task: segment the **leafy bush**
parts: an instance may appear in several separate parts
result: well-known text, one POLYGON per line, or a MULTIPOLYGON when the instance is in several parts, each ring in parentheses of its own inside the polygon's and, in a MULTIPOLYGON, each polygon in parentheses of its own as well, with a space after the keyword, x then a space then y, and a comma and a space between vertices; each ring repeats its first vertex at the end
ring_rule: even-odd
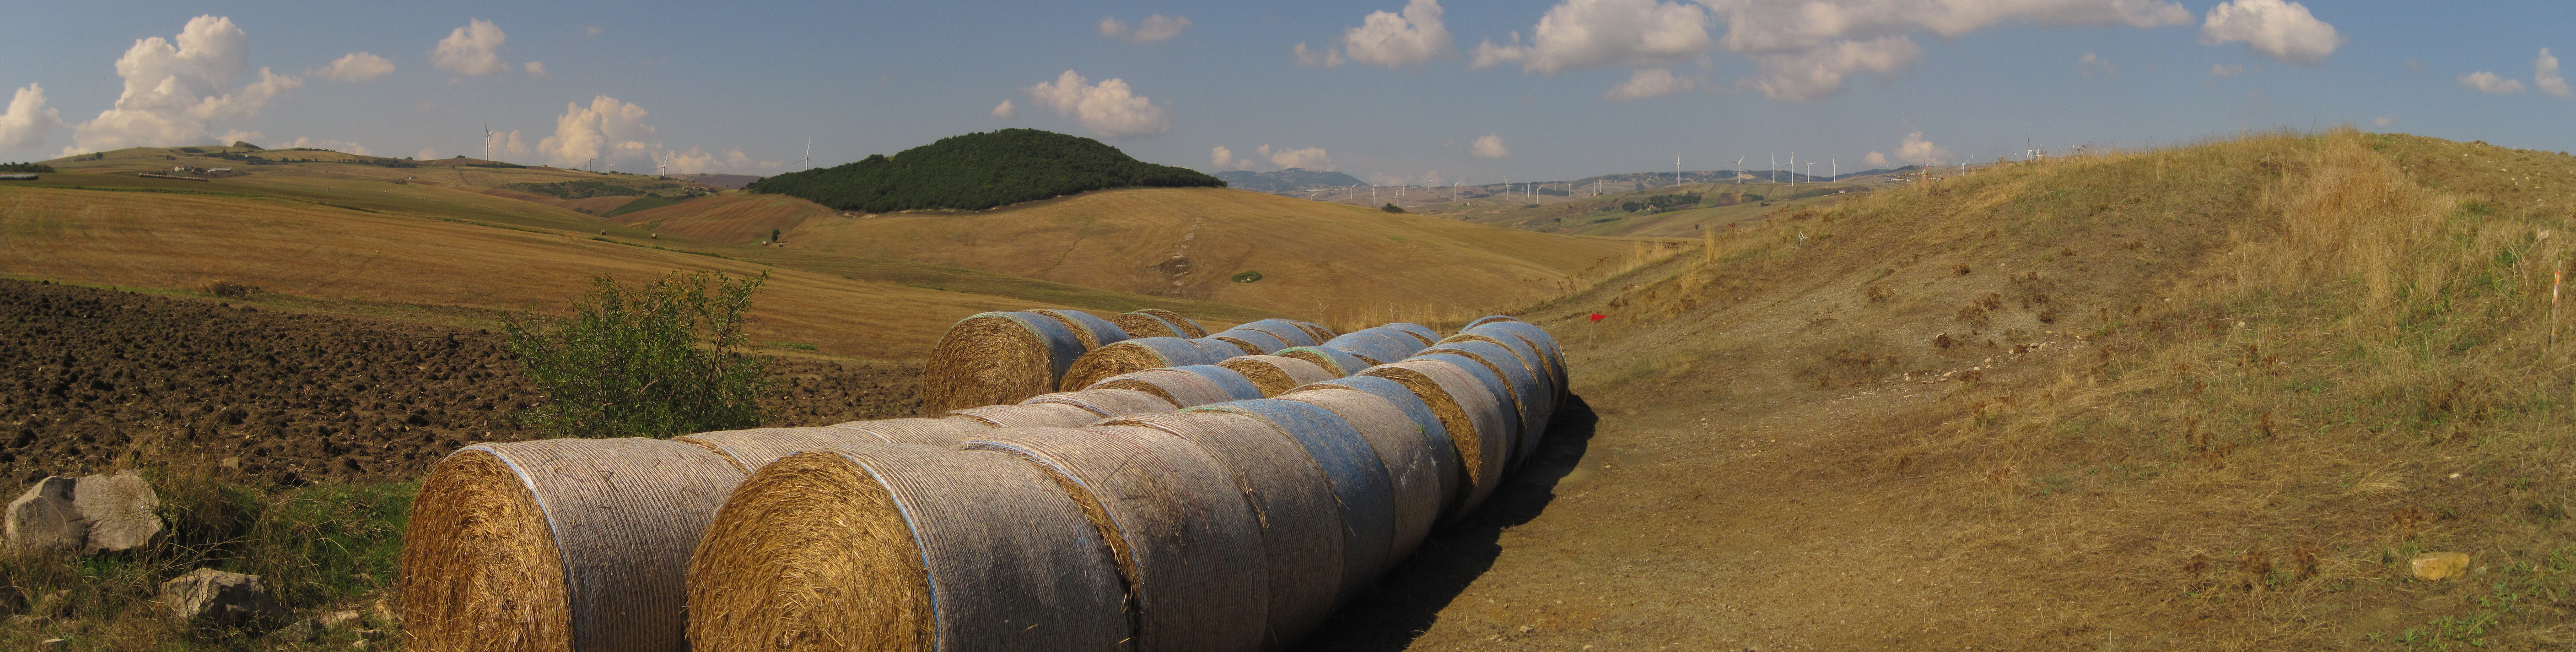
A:
POLYGON ((524 375, 546 395, 542 404, 519 415, 523 422, 557 437, 667 437, 687 433, 748 427, 759 423, 757 400, 769 386, 762 359, 744 353, 746 316, 752 297, 767 280, 767 273, 743 280, 711 272, 671 273, 641 287, 629 287, 604 276, 594 279, 591 292, 573 301, 574 317, 543 323, 531 314, 513 318, 504 323, 508 349, 521 360, 524 375))
POLYGON ((1403 208, 1397 205, 1390 203, 1388 203, 1381 208, 1382 211, 1390 213, 1406 213, 1407 211, 1403 208))
POLYGON ((1106 188, 1127 187, 1225 187, 1225 181, 1189 169, 1140 162, 1097 140, 1031 129, 1010 129, 950 137, 888 157, 878 155, 840 166, 777 175, 748 185, 750 192, 792 195, 839 210, 878 212, 940 208, 977 210, 1106 188))
POLYGON ((0 163, 0 173, 52 173, 57 171, 52 166, 39 163, 0 163))

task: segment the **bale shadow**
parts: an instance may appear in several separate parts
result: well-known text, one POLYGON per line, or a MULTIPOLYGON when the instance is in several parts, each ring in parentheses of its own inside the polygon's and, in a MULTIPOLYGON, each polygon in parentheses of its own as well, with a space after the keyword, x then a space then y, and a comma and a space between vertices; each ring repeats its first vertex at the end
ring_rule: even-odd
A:
POLYGON ((1376 587, 1343 607, 1313 631, 1296 649, 1312 652, 1339 651, 1379 652, 1405 649, 1437 620, 1439 612, 1491 567, 1501 552, 1498 540, 1503 529, 1525 523, 1539 515, 1556 496, 1554 488, 1583 459, 1599 419, 1581 396, 1570 396, 1549 421, 1549 429, 1536 453, 1507 479, 1476 512, 1461 521, 1438 529, 1402 564, 1380 579, 1376 587))

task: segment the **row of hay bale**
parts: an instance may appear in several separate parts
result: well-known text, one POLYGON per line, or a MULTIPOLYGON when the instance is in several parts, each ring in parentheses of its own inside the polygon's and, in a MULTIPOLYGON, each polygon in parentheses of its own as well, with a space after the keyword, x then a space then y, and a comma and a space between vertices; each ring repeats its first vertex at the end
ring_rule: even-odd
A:
POLYGON ((1109 357, 1133 356, 1138 342, 1152 342, 1147 347, 1165 347, 1176 341, 1191 349, 1205 349, 1191 357, 1260 354, 1332 339, 1335 334, 1317 324, 1281 319, 1260 320, 1210 335, 1200 323, 1163 309, 1142 309, 1105 319, 1070 309, 980 313, 954 324, 942 337, 925 363, 923 393, 926 410, 935 413, 961 408, 1014 403, 1034 395, 1079 388, 1109 374, 1081 376, 1082 382, 1062 382, 1080 366, 1077 361, 1110 350, 1109 357))
POLYGON ((1411 551, 1438 520, 1471 510, 1536 442, 1564 386, 1561 358, 1543 331, 1497 319, 1445 339, 1412 324, 1392 329, 1419 346, 1367 348, 1333 337, 1308 348, 1356 357, 1360 348, 1388 364, 1327 366, 1291 356, 1237 355, 1210 364, 1139 370, 1014 403, 953 410, 944 417, 710 433, 660 440, 554 440, 469 446, 442 462, 424 482, 404 556, 406 629, 419 649, 702 649, 797 647, 896 649, 1278 649, 1297 637, 1411 551))

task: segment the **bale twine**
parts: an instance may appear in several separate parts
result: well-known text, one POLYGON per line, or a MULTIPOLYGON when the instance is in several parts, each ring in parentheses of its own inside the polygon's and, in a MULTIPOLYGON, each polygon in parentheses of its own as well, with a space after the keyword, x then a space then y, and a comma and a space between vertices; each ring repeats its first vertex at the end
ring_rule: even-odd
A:
POLYGON ((1315 334, 1319 332, 1330 333, 1320 327, 1291 320, 1274 318, 1255 321, 1238 325, 1228 330, 1255 330, 1271 334, 1286 343, 1282 348, 1289 346, 1314 346, 1330 337, 1318 338, 1315 334))
POLYGON ((1514 408, 1518 410, 1519 437, 1515 441, 1515 465, 1535 453, 1538 444, 1546 432, 1546 425, 1552 413, 1554 393, 1551 384, 1532 375, 1516 354, 1494 342, 1473 340, 1451 341, 1425 351, 1424 355, 1453 355, 1467 358, 1503 379, 1508 389, 1507 394, 1514 408))
POLYGON ((1384 399, 1364 392, 1339 389, 1292 393, 1281 399, 1311 404, 1332 411, 1366 440, 1384 469, 1389 482, 1393 518, 1390 541, 1385 561, 1390 568, 1409 555, 1431 530, 1454 487, 1442 484, 1437 457, 1447 457, 1447 451, 1436 457, 1422 435, 1421 429, 1402 411, 1384 399))
POLYGON ((1199 338, 1206 337, 1209 332, 1200 323, 1167 309, 1155 308, 1144 308, 1133 312, 1140 313, 1157 317, 1182 329, 1182 337, 1189 338, 1199 338))
POLYGON ((1084 312, 1072 310, 1034 309, 1027 311, 1055 319, 1070 329, 1083 344, 1085 351, 1129 338, 1128 334, 1110 321, 1084 312))
POLYGON ((1344 517, 1323 470, 1297 441, 1265 419, 1228 410, 1129 415, 1101 422, 1100 426, 1128 426, 1152 428, 1189 440, 1225 468, 1259 523, 1270 587, 1264 649, 1283 650, 1328 616, 1342 587, 1346 550, 1344 517))
POLYGON ((1291 396, 1320 391, 1357 391, 1373 395, 1384 400, 1411 421, 1432 461, 1442 493, 1442 519, 1451 516, 1457 509, 1458 500, 1467 494, 1470 487, 1466 482, 1472 478, 1464 466, 1445 426, 1429 406, 1403 384, 1383 378, 1368 376, 1355 376, 1310 384, 1292 392, 1291 396))
POLYGON ((560 439, 468 445, 445 458, 425 477, 410 514, 402 560, 401 605, 411 645, 422 650, 507 649, 570 650, 686 650, 684 577, 689 557, 716 511, 744 475, 726 458, 688 443, 642 438, 560 439))
POLYGON ((1239 327, 1214 334, 1205 339, 1224 342, 1239 349, 1239 355, 1263 355, 1294 346, 1285 339, 1269 331, 1239 327))
POLYGON ((1185 338, 1194 337, 1175 324, 1155 315, 1139 312, 1130 312, 1114 315, 1108 319, 1131 338, 1152 337, 1174 337, 1185 338))
POLYGON ((1486 365, 1473 358, 1452 353, 1425 353, 1409 360, 1445 362, 1455 366, 1482 385, 1496 402, 1507 446, 1502 452, 1506 457, 1505 468, 1507 472, 1518 464, 1523 441, 1536 435, 1527 431, 1524 426, 1514 383, 1486 365))
POLYGON ((1341 510, 1345 566, 1336 593, 1336 604, 1346 603, 1372 584, 1376 574, 1387 568, 1395 527, 1394 498, 1383 464, 1362 436, 1335 413, 1308 403, 1277 400, 1249 400, 1190 408, 1183 411, 1221 411, 1239 413, 1261 418, 1294 440, 1322 470, 1341 510))
POLYGON ((1302 360, 1316 365, 1329 373, 1342 377, 1355 375, 1373 365, 1373 363, 1345 351, 1323 347, 1292 347, 1276 351, 1274 355, 1302 360))
POLYGON ((1501 322, 1519 322, 1516 318, 1506 315, 1490 315, 1469 322, 1466 326, 1462 327, 1461 331, 1474 328, 1485 324, 1501 322))
POLYGON ((1249 379, 1231 370, 1209 365, 1191 365, 1180 367, 1151 369, 1104 380, 1094 385, 1093 389, 1124 389, 1144 392, 1183 408, 1232 400, 1261 399, 1259 388, 1249 379))
POLYGON ((924 366, 923 393, 924 409, 932 413, 986 405, 1015 403, 1028 397, 1057 390, 1057 381, 1088 349, 1076 332, 1056 318, 1030 312, 991 312, 974 315, 953 325, 935 346, 924 366))
POLYGON ((1422 345, 1427 346, 1435 342, 1441 338, 1437 330, 1419 324, 1407 322, 1394 322, 1379 327, 1401 331, 1421 341, 1422 345))
POLYGON ((1219 366, 1238 372, 1259 388, 1262 398, 1274 398, 1295 388, 1309 383, 1332 379, 1340 376, 1309 361, 1281 356, 1262 355, 1235 357, 1222 362, 1219 366))
POLYGON ((1403 359, 1422 347, 1410 345, 1412 338, 1407 335, 1364 330, 1342 335, 1319 346, 1339 350, 1358 356, 1376 365, 1403 359))
POLYGON ((1474 510, 1497 487, 1511 449, 1498 396, 1486 389, 1482 382, 1450 363, 1430 360, 1408 360, 1363 371, 1365 376, 1382 378, 1401 384, 1427 405, 1441 422, 1459 458, 1463 491, 1451 512, 1453 517, 1474 510))
POLYGON ((1133 635, 1117 570, 1098 531, 1051 478, 1008 454, 895 444, 865 444, 834 451, 811 452, 779 460, 748 479, 718 513, 690 565, 688 634, 696 652, 791 649, 936 650, 1118 650, 1133 635))
MULTIPOLYGON (((1106 378, 1148 369, 1199 364, 1213 364, 1236 355, 1229 343, 1225 352, 1213 353, 1198 340, 1160 337, 1147 337, 1127 340, 1102 347, 1083 355, 1071 365, 1062 378, 1061 386, 1067 390, 1086 389, 1106 378)), ((1026 396, 1003 402, 1016 402, 1026 396)))
POLYGON ((1170 412, 1179 408, 1174 403, 1146 392, 1123 389, 1098 389, 1090 390, 1045 394, 1026 400, 1022 404, 1059 403, 1080 408, 1105 418, 1148 413, 1170 412))
POLYGON ((1053 476, 1099 529, 1127 586, 1137 651, 1258 650, 1263 640, 1270 592, 1259 526, 1226 469, 1196 445, 1169 433, 1146 427, 1097 427, 1082 429, 1029 428, 997 430, 962 444, 965 449, 1010 452, 1053 476))
POLYGON ((1292 321, 1290 323, 1305 331, 1314 342, 1321 342, 1330 340, 1339 334, 1317 323, 1305 321, 1292 321))
POLYGON ((988 406, 950 411, 948 418, 982 422, 996 428, 1041 427, 1062 428, 1077 428, 1088 425, 1102 418, 1099 414, 1078 406, 1062 403, 1046 402, 988 406))

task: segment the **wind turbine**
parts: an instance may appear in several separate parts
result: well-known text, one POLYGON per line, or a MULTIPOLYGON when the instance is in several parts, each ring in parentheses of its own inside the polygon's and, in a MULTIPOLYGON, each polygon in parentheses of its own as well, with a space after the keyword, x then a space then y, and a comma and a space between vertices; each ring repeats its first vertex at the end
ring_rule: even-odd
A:
POLYGON ((805 152, 805 157, 799 161, 804 165, 806 170, 812 169, 810 154, 811 152, 811 142, 809 138, 805 152))
POLYGON ((1765 173, 1769 181, 1775 184, 1779 181, 1777 173, 1777 160, 1776 153, 1772 153, 1770 160, 1770 170, 1765 173))
POLYGON ((1829 181, 1839 180, 1838 167, 1838 156, 1833 157, 1829 157, 1829 181))
POLYGON ((1743 181, 1742 164, 1745 157, 1740 156, 1736 162, 1737 176, 1735 180, 1737 181, 1737 185, 1742 185, 1743 181))
POLYGON ((493 133, 488 127, 488 123, 483 124, 483 141, 485 152, 484 160, 488 161, 491 160, 490 153, 491 137, 493 133))
POLYGON ((1798 175, 1798 165, 1795 156, 1794 150, 1791 157, 1790 178, 1790 184, 1793 192, 1799 180, 1798 175))
POLYGON ((1679 181, 1679 175, 1682 159, 1681 154, 1677 153, 1674 169, 1674 183, 1673 185, 1677 187, 1681 185, 1679 181))

